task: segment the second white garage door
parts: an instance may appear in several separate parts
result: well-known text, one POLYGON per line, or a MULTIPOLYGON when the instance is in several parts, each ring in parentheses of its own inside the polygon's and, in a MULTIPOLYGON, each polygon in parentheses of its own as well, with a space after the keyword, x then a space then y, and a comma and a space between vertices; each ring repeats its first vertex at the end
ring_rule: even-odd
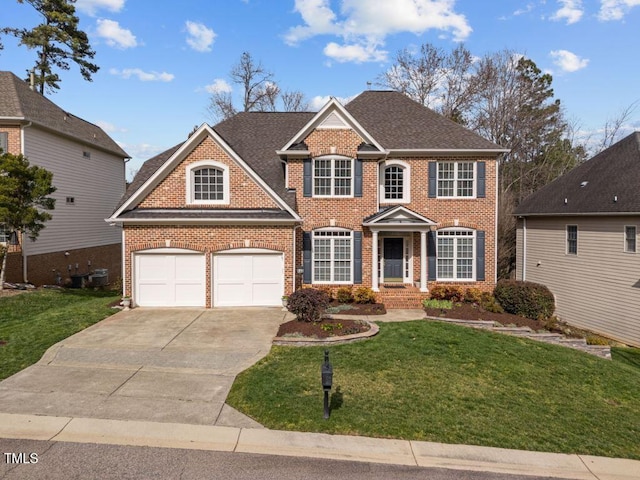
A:
POLYGON ((269 251, 264 253, 246 252, 222 253, 214 255, 213 264, 214 306, 280 306, 283 293, 283 285, 284 271, 282 254, 269 251))

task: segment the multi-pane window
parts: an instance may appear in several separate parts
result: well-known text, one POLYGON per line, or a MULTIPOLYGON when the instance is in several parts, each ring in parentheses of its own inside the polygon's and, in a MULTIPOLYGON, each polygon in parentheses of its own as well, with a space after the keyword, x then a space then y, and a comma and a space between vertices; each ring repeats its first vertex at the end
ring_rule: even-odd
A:
POLYGON ((351 196, 353 182, 352 178, 353 168, 353 159, 345 158, 327 157, 329 158, 319 158, 314 160, 314 196, 351 196))
POLYGON ((625 226, 625 251, 627 252, 636 253, 636 241, 637 235, 636 226, 625 226))
POLYGON ((9 242, 10 234, 9 230, 8 230, 4 224, 0 224, 0 244, 7 243, 9 242))
POLYGON ((402 200, 404 197, 404 168, 396 165, 392 165, 384 168, 384 200, 402 200))
POLYGON ((352 278, 353 257, 352 252, 352 231, 317 231, 313 233, 313 283, 352 283, 352 278))
POLYGON ((445 230, 437 232, 437 278, 440 280, 471 280, 474 276, 474 232, 467 230, 445 230))
POLYGON ((222 169, 212 168, 201 168, 193 172, 193 198, 197 201, 220 201, 224 200, 224 175, 222 169))
POLYGON ((567 250, 567 254, 572 254, 577 255, 578 241, 578 229, 577 225, 567 225, 566 230, 567 250))
POLYGON ((438 162, 437 191, 438 197, 474 197, 474 162, 438 162))

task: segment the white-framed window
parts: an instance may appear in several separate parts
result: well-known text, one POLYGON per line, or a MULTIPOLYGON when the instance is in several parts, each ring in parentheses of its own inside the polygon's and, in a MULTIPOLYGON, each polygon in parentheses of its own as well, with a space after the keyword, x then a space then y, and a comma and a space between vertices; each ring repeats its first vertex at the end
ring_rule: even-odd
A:
POLYGON ((187 203, 192 204, 229 204, 229 171, 228 166, 218 162, 212 161, 203 161, 192 164, 187 167, 186 177, 187 183, 187 203))
POLYGON ((577 255, 578 245, 578 229, 577 225, 566 225, 566 253, 572 255, 577 255))
POLYGON ((313 195, 320 197, 348 197, 353 196, 353 184, 354 164, 352 158, 340 156, 324 156, 313 159, 313 195))
POLYGON ((624 240, 624 251, 630 253, 636 253, 637 233, 637 229, 635 225, 634 226, 626 225, 624 228, 625 233, 624 240))
POLYGON ((468 229, 445 229, 437 231, 437 280, 462 280, 467 281, 475 279, 475 262, 476 258, 475 245, 475 231, 468 229))
POLYGON ((10 235, 10 233, 5 224, 0 223, 0 244, 5 245, 9 243, 10 235))
POLYGON ((476 162, 449 161, 451 162, 437 162, 437 196, 447 198, 471 198, 475 197, 475 174, 476 162))
POLYGON ((410 167, 406 162, 398 160, 389 160, 381 163, 379 176, 380 180, 380 203, 410 203, 410 167))
POLYGON ((330 230, 317 230, 312 233, 312 252, 313 274, 312 279, 313 283, 339 283, 346 284, 353 283, 353 232, 349 230, 339 229, 332 229, 330 230))

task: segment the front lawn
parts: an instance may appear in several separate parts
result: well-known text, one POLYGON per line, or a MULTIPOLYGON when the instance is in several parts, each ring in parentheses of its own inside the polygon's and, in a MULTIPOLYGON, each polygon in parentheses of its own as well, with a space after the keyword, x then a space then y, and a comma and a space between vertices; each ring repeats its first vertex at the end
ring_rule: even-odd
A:
POLYGON ((529 450, 587 454, 640 459, 640 370, 624 363, 605 360, 566 348, 513 337, 435 322, 381 323, 379 336, 363 342, 331 347, 330 354, 334 369, 331 419, 323 420, 320 372, 324 347, 273 347, 269 355, 237 378, 227 399, 227 403, 272 429, 296 430, 479 445, 529 450))
POLYGON ((75 290, 44 290, 0 298, 0 380, 6 378, 38 361, 49 347, 73 334, 78 332, 116 312, 117 311, 107 306, 120 298, 120 293, 111 291, 75 290))

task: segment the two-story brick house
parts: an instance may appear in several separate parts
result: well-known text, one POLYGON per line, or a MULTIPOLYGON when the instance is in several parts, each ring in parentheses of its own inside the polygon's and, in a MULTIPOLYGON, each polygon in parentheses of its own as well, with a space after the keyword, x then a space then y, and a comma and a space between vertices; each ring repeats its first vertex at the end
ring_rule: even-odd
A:
POLYGON ((396 92, 366 91, 344 106, 333 98, 318 113, 243 112, 213 127, 204 124, 183 143, 145 162, 109 221, 124 225, 124 291, 139 306, 239 306, 280 304, 282 296, 306 284, 321 286, 361 285, 371 287, 390 306, 405 304, 409 295, 415 303, 437 282, 491 289, 495 283, 497 180, 497 158, 503 149, 396 92), (406 297, 403 301, 392 299, 392 295, 406 297))

